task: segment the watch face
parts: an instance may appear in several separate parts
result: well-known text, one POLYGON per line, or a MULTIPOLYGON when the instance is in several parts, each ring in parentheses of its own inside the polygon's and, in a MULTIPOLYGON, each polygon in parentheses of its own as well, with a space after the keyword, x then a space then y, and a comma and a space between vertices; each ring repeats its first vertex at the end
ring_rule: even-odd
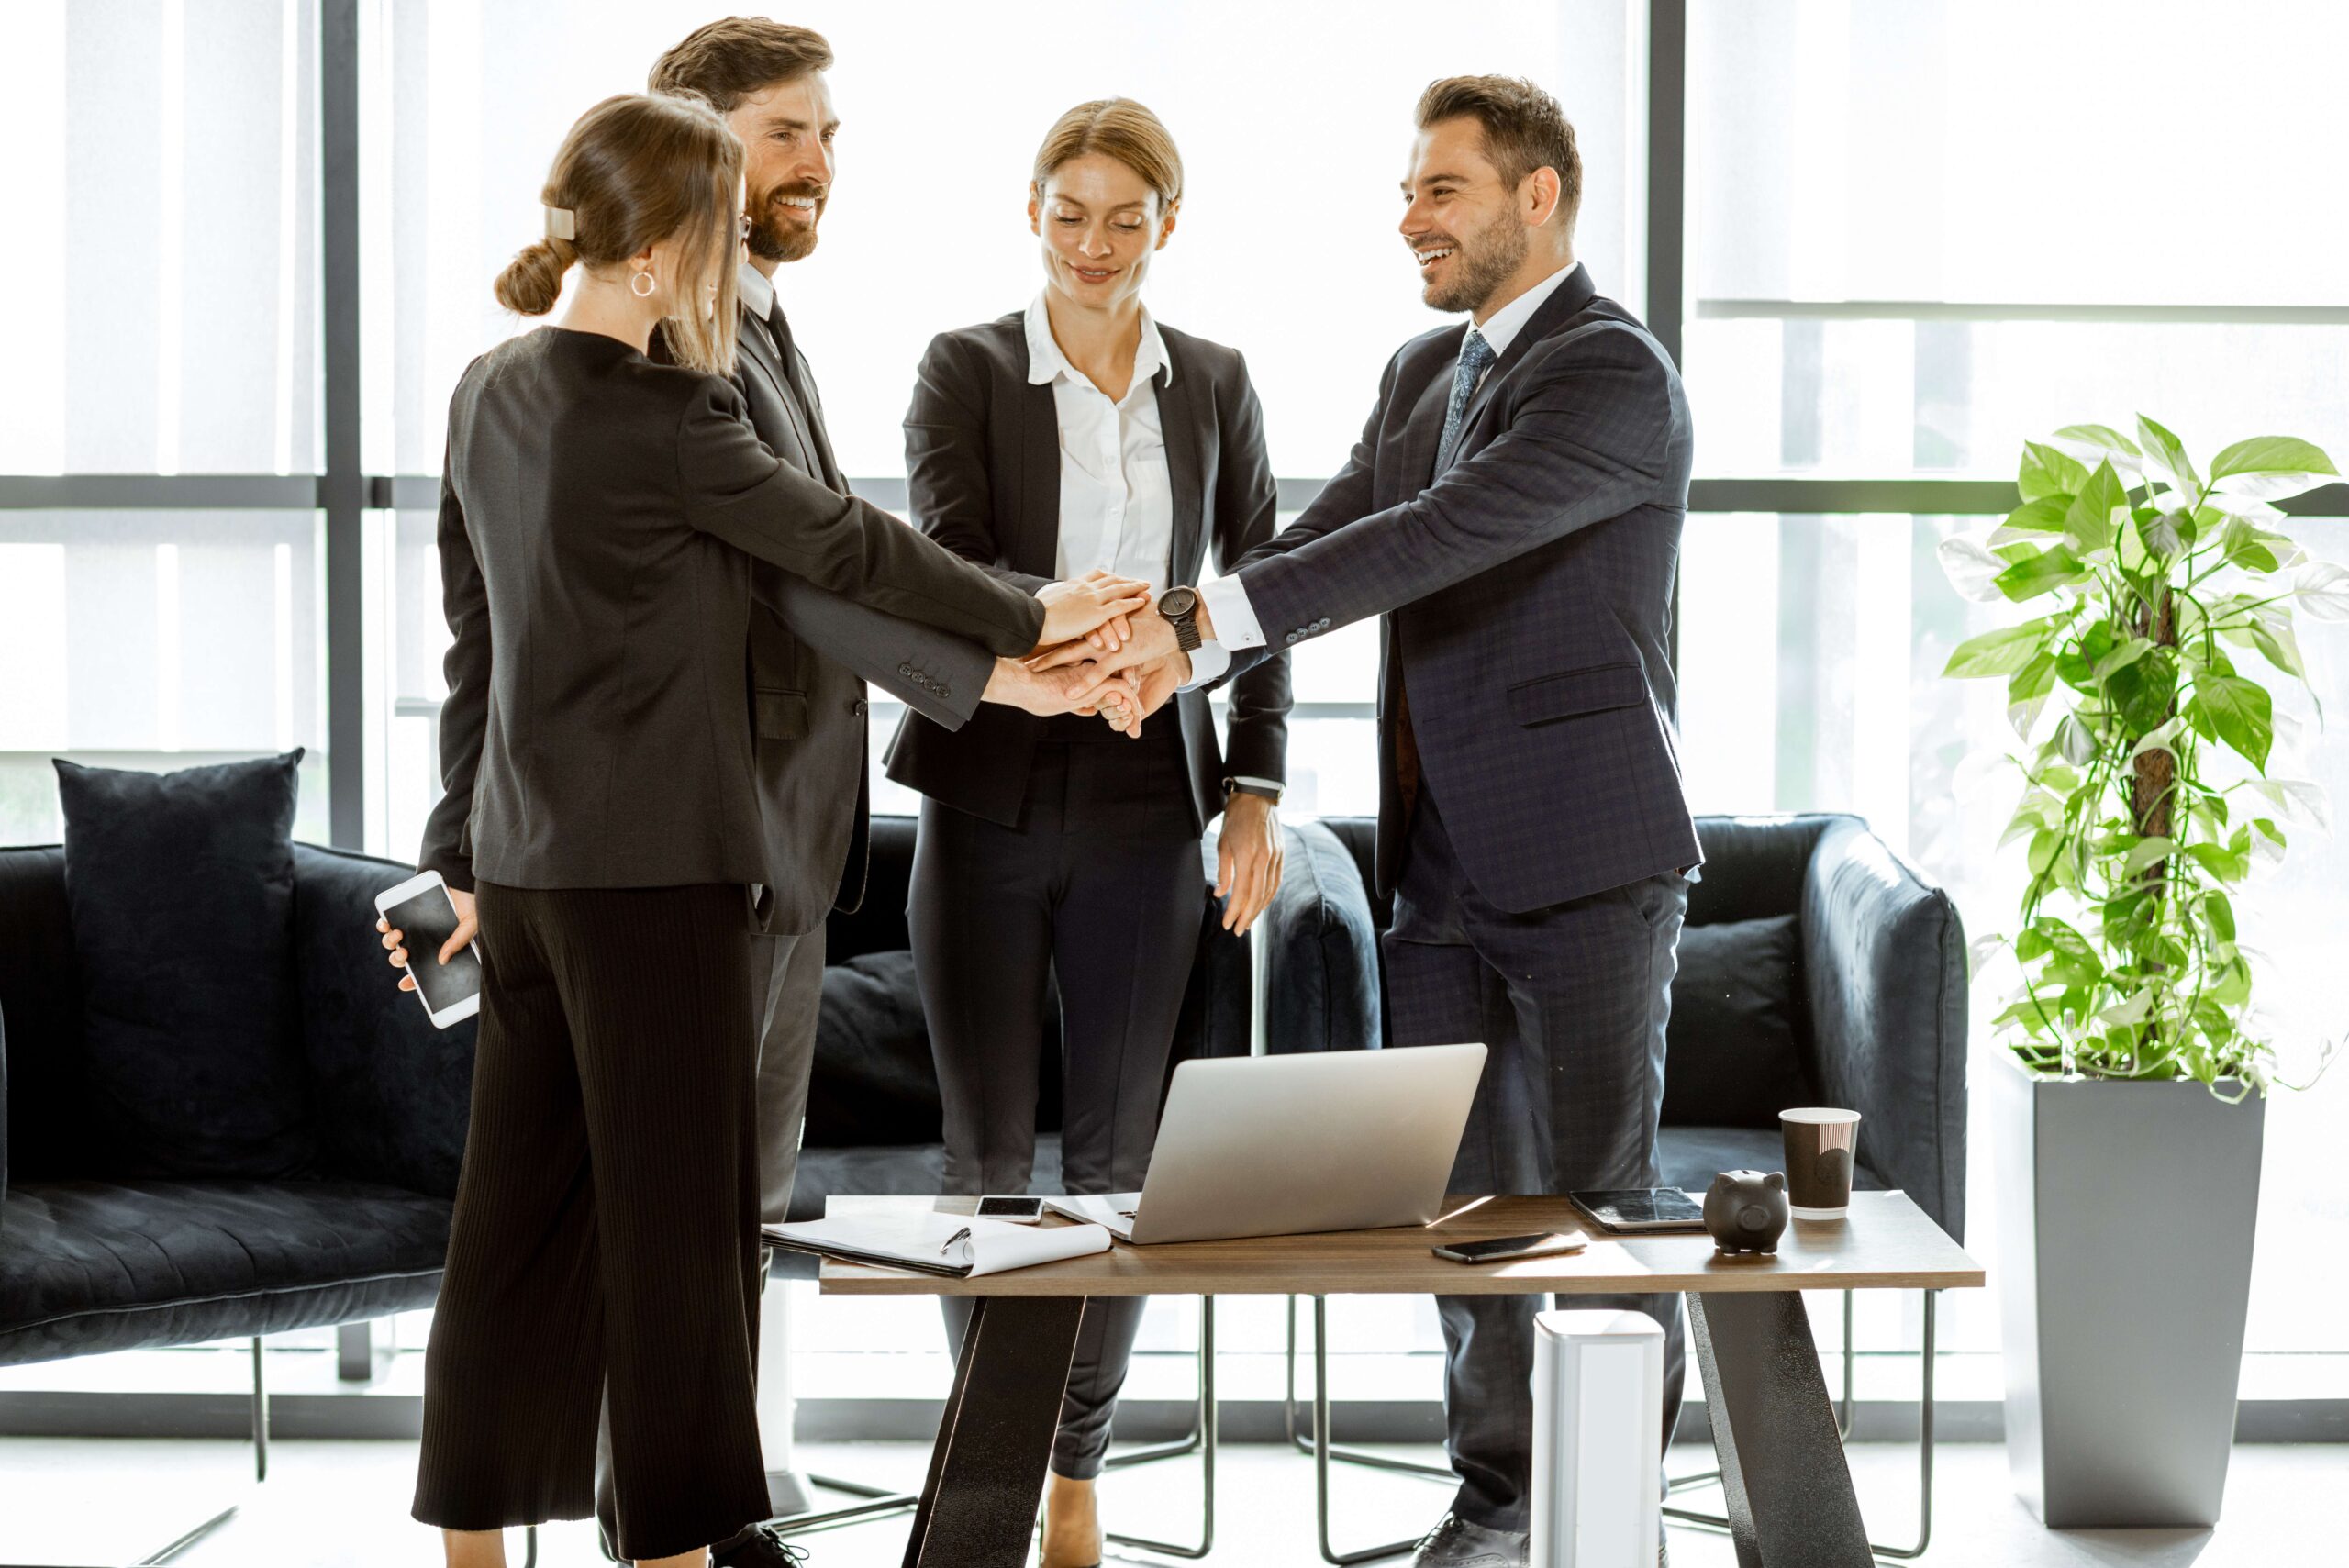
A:
POLYGON ((1196 609, 1198 596, 1196 591, 1189 587, 1174 587, 1162 595, 1158 607, 1162 615, 1172 617, 1188 615, 1196 609))

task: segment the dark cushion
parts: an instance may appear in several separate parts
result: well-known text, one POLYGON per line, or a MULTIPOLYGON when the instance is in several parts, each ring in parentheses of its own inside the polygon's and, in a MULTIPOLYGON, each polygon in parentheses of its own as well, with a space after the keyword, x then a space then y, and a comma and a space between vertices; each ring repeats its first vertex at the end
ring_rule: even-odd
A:
POLYGON ((1266 1050, 1274 1053, 1376 1048, 1383 1043, 1382 977, 1379 942, 1362 874, 1349 850, 1325 824, 1309 821, 1285 828, 1286 853, 1283 879, 1266 913, 1266 1050))
POLYGON ((117 1184, 77 1181, 28 1184, 11 1190, 0 1239, 0 1365, 138 1347, 193 1343, 367 1318, 431 1304, 445 1253, 451 1208, 447 1202, 363 1183, 143 1180, 117 1184))
POLYGON ((368 856, 302 844, 295 846, 295 947, 302 1049, 311 1074, 311 1100, 325 1173, 453 1198, 467 1130, 477 1020, 436 1029, 415 995, 400 992, 374 930, 376 894, 414 875, 413 867, 368 856))
POLYGON ((106 1162, 90 1117, 80 978, 74 954, 61 846, 0 849, 0 1014, 5 1014, 6 1068, 9 1083, 5 1164, 11 1183, 54 1176, 99 1173, 106 1162))
POLYGON ((282 757, 154 774, 56 762, 66 835, 65 875, 74 943, 83 975, 89 1075, 101 1125, 123 1169, 193 1176, 269 1176, 305 1169, 316 1154, 293 1020, 292 929, 294 871, 291 839, 299 750, 282 757))
MULTIPOLYGON (((1732 1170, 1784 1171, 1783 1136, 1776 1130, 1708 1126, 1665 1127, 1659 1133, 1659 1161, 1663 1184, 1700 1193, 1709 1188, 1715 1175, 1732 1170)), ((1858 1190, 1883 1190, 1886 1184, 1867 1163, 1864 1132, 1862 1157, 1854 1168, 1854 1185, 1858 1190)))
POLYGON ((941 1096, 910 951, 866 953, 826 968, 807 1102, 806 1143, 818 1147, 935 1143, 941 1136, 941 1096))
POLYGON ((1665 1123, 1777 1129, 1776 1112, 1789 1106, 1818 1103, 1818 1095, 1804 1072, 1798 1019, 1803 995, 1799 970, 1800 937, 1797 916, 1683 927, 1667 1030, 1667 1082, 1662 1117, 1665 1123))

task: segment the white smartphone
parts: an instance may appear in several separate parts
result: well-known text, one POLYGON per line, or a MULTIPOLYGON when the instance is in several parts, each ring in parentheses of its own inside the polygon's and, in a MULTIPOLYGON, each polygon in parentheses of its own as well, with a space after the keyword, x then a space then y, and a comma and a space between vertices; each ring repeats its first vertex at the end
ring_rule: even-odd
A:
POLYGON ((416 981, 416 992, 434 1026, 442 1029, 477 1014, 483 973, 473 944, 469 944, 444 964, 439 962, 440 950, 455 931, 459 917, 440 873, 429 870, 376 895, 375 906, 389 926, 404 934, 404 944, 409 954, 408 972, 416 981))

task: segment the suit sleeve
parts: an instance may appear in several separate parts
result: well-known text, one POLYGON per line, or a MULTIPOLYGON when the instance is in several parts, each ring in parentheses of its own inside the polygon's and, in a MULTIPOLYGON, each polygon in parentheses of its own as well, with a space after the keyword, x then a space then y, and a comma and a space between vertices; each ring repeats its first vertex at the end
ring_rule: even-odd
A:
POLYGON ((942 546, 1005 583, 1032 596, 1051 580, 1002 566, 1003 551, 992 507, 993 490, 987 467, 985 417, 975 395, 976 373, 964 361, 951 333, 934 337, 921 361, 904 425, 909 509, 924 532, 942 546))
POLYGON ((698 382, 680 417, 676 444, 678 486, 687 524, 751 555, 867 606, 974 639, 1000 655, 1024 654, 1033 649, 1044 617, 1041 604, 941 548, 891 515, 854 496, 844 496, 774 456, 753 433, 737 389, 712 375, 698 382))
POLYGON ((454 639, 443 661, 448 694, 440 712, 440 751, 443 793, 428 817, 417 858, 417 869, 439 872, 449 887, 471 893, 474 889, 469 823, 478 767, 484 742, 492 659, 488 597, 445 459, 436 537, 442 574, 444 615, 454 639))
POLYGON ((1599 330, 1556 357, 1520 395, 1504 432, 1409 501, 1301 539, 1283 551, 1242 565, 1239 577, 1270 641, 1299 641, 1416 600, 1593 524, 1611 519, 1661 496, 1673 419, 1668 373, 1652 350, 1631 331, 1599 330))
MULTIPOLYGON (((1244 559, 1275 539, 1279 495, 1265 445, 1261 405, 1241 361, 1237 363, 1236 395, 1219 400, 1219 456, 1214 550, 1218 573, 1229 573, 1244 559)), ((1292 704, 1289 660, 1284 651, 1254 662, 1232 680, 1225 738, 1226 773, 1285 784, 1287 716, 1292 704)))
POLYGON ((770 606, 799 639, 949 730, 957 729, 973 716, 995 668, 995 655, 974 641, 857 604, 790 573, 772 573, 770 606), (908 667, 934 678, 928 687, 915 685, 902 672, 908 667), (944 699, 936 695, 941 687, 953 694, 944 699))

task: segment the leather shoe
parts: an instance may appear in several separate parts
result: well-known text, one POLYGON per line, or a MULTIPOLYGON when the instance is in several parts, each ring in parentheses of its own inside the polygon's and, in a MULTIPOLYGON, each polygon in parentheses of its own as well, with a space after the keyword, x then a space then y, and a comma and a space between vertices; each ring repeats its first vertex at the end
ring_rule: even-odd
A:
POLYGON ((1527 1532, 1491 1529, 1466 1521, 1449 1512, 1418 1543, 1409 1561, 1409 1568, 1528 1568, 1529 1539, 1527 1532))
POLYGON ((712 1568, 795 1568, 808 1562, 808 1551, 786 1540, 777 1526, 769 1523, 757 1526, 721 1549, 714 1549, 711 1554, 712 1568))

